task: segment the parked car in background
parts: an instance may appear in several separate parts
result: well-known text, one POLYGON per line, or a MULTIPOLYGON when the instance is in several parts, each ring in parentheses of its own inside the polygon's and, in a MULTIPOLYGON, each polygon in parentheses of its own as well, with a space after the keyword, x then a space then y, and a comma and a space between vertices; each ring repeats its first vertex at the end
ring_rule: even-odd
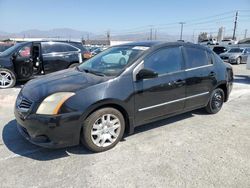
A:
POLYGON ((37 41, 35 42, 27 42, 19 43, 6 50, 0 54, 0 88, 6 88, 13 87, 17 80, 28 80, 34 77, 34 76, 46 74, 57 71, 77 66, 85 60, 85 57, 82 55, 86 52, 82 50, 78 47, 76 47, 77 43, 68 42, 48 41, 37 41))
POLYGON ((246 63, 248 58, 249 55, 250 57, 250 47, 248 48, 244 48, 234 47, 230 49, 227 52, 223 53, 220 54, 221 59, 225 62, 227 62, 233 64, 237 64, 246 63))
POLYGON ((54 73, 28 82, 22 89, 17 98, 15 106, 15 115, 20 133, 29 141, 40 146, 54 148, 77 145, 81 142, 89 149, 95 152, 100 152, 113 148, 121 139, 126 129, 130 135, 137 126, 196 109, 205 108, 208 113, 214 114, 220 111, 223 105, 228 99, 232 88, 233 76, 232 66, 224 62, 211 50, 202 46, 189 43, 178 42, 172 43, 149 41, 147 42, 137 42, 111 47, 97 55, 75 68, 54 73), (120 58, 126 56, 126 63, 121 65, 120 58))
POLYGON ((214 52, 219 55, 219 54, 224 53, 228 51, 228 47, 224 46, 214 46, 213 49, 214 52))
POLYGON ((201 45, 218 45, 219 44, 216 39, 212 38, 210 39, 204 40, 198 43, 201 45))
POLYGON ((86 47, 85 48, 81 42, 67 41, 66 42, 70 44, 71 44, 71 45, 76 47, 77 48, 81 50, 82 56, 83 57, 83 61, 92 57, 91 53, 86 47))
POLYGON ((6 42, 8 43, 4 42, 0 42, 0 54, 6 50, 14 45, 14 43, 12 43, 6 42))
POLYGON ((104 48, 100 47, 98 48, 94 49, 96 50, 91 51, 91 55, 94 56, 98 54, 104 50, 104 48))
POLYGON ((232 39, 224 39, 218 44, 223 45, 230 45, 237 44, 237 41, 236 41, 232 39))
POLYGON ((246 69, 250 70, 250 58, 248 58, 247 61, 246 69))

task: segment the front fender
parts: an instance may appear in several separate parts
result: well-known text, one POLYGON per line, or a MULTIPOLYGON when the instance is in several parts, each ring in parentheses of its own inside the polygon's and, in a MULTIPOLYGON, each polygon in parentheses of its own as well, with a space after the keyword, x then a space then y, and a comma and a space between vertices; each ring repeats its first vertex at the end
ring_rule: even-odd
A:
POLYGON ((14 73, 14 66, 12 60, 9 58, 2 58, 4 59, 0 59, 0 68, 5 68, 13 71, 14 73))

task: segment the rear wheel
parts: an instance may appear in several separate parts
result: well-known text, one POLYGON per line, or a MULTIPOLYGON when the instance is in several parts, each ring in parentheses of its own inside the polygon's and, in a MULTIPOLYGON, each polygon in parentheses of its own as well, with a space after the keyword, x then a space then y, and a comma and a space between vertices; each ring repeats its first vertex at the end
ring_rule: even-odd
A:
POLYGON ((241 57, 238 57, 236 60, 236 64, 238 65, 241 64, 241 57))
POLYGON ((16 82, 16 77, 15 73, 14 73, 10 70, 4 68, 0 68, 0 88, 10 88, 14 86, 15 86, 16 82))
POLYGON ((125 127, 125 123, 123 115, 117 110, 113 108, 103 108, 94 112, 84 121, 83 130, 81 138, 81 142, 89 149, 92 151, 96 152, 100 152, 105 151, 114 147, 121 139, 124 133, 125 127))
POLYGON ((218 88, 216 88, 212 93, 210 97, 210 99, 205 109, 206 109, 207 112, 211 114, 214 114, 220 111, 223 105, 224 100, 225 96, 224 91, 222 89, 218 88))

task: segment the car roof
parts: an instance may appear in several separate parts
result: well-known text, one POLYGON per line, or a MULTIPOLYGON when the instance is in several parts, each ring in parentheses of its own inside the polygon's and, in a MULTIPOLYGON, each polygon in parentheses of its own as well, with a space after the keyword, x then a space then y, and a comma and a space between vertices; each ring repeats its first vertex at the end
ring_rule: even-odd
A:
POLYGON ((138 42, 135 42, 127 43, 119 45, 116 46, 144 46, 151 47, 164 46, 168 46, 179 45, 192 47, 204 49, 209 50, 209 48, 201 45, 200 44, 196 44, 188 42, 179 42, 181 41, 175 42, 158 41, 142 41, 138 42))
POLYGON ((149 47, 156 46, 154 45, 165 43, 162 41, 139 41, 137 42, 133 42, 122 44, 120 45, 133 46, 145 46, 149 47))
MULTIPOLYGON (((208 47, 203 46, 199 44, 196 44, 188 42, 183 42, 179 41, 175 42, 159 41, 139 41, 137 42, 133 42, 117 45, 118 46, 144 46, 151 47, 164 46, 168 46, 179 45, 192 47, 199 48, 206 50, 210 50, 211 51, 208 47)), ((53 40, 49 41, 38 41, 22 42, 22 44, 27 44, 33 42, 54 42, 71 43, 77 43, 79 42, 71 41, 62 41, 53 40)))

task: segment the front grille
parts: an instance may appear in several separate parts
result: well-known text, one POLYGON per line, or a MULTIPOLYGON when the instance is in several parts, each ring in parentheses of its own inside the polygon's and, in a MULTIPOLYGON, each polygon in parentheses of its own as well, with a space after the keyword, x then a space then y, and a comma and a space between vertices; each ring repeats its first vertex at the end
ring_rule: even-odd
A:
POLYGON ((16 102, 16 105, 20 112, 28 112, 30 109, 33 103, 33 102, 26 98, 21 95, 19 95, 16 102))
POLYGON ((30 100, 23 98, 22 99, 19 105, 19 108, 28 109, 31 107, 32 103, 30 100))

